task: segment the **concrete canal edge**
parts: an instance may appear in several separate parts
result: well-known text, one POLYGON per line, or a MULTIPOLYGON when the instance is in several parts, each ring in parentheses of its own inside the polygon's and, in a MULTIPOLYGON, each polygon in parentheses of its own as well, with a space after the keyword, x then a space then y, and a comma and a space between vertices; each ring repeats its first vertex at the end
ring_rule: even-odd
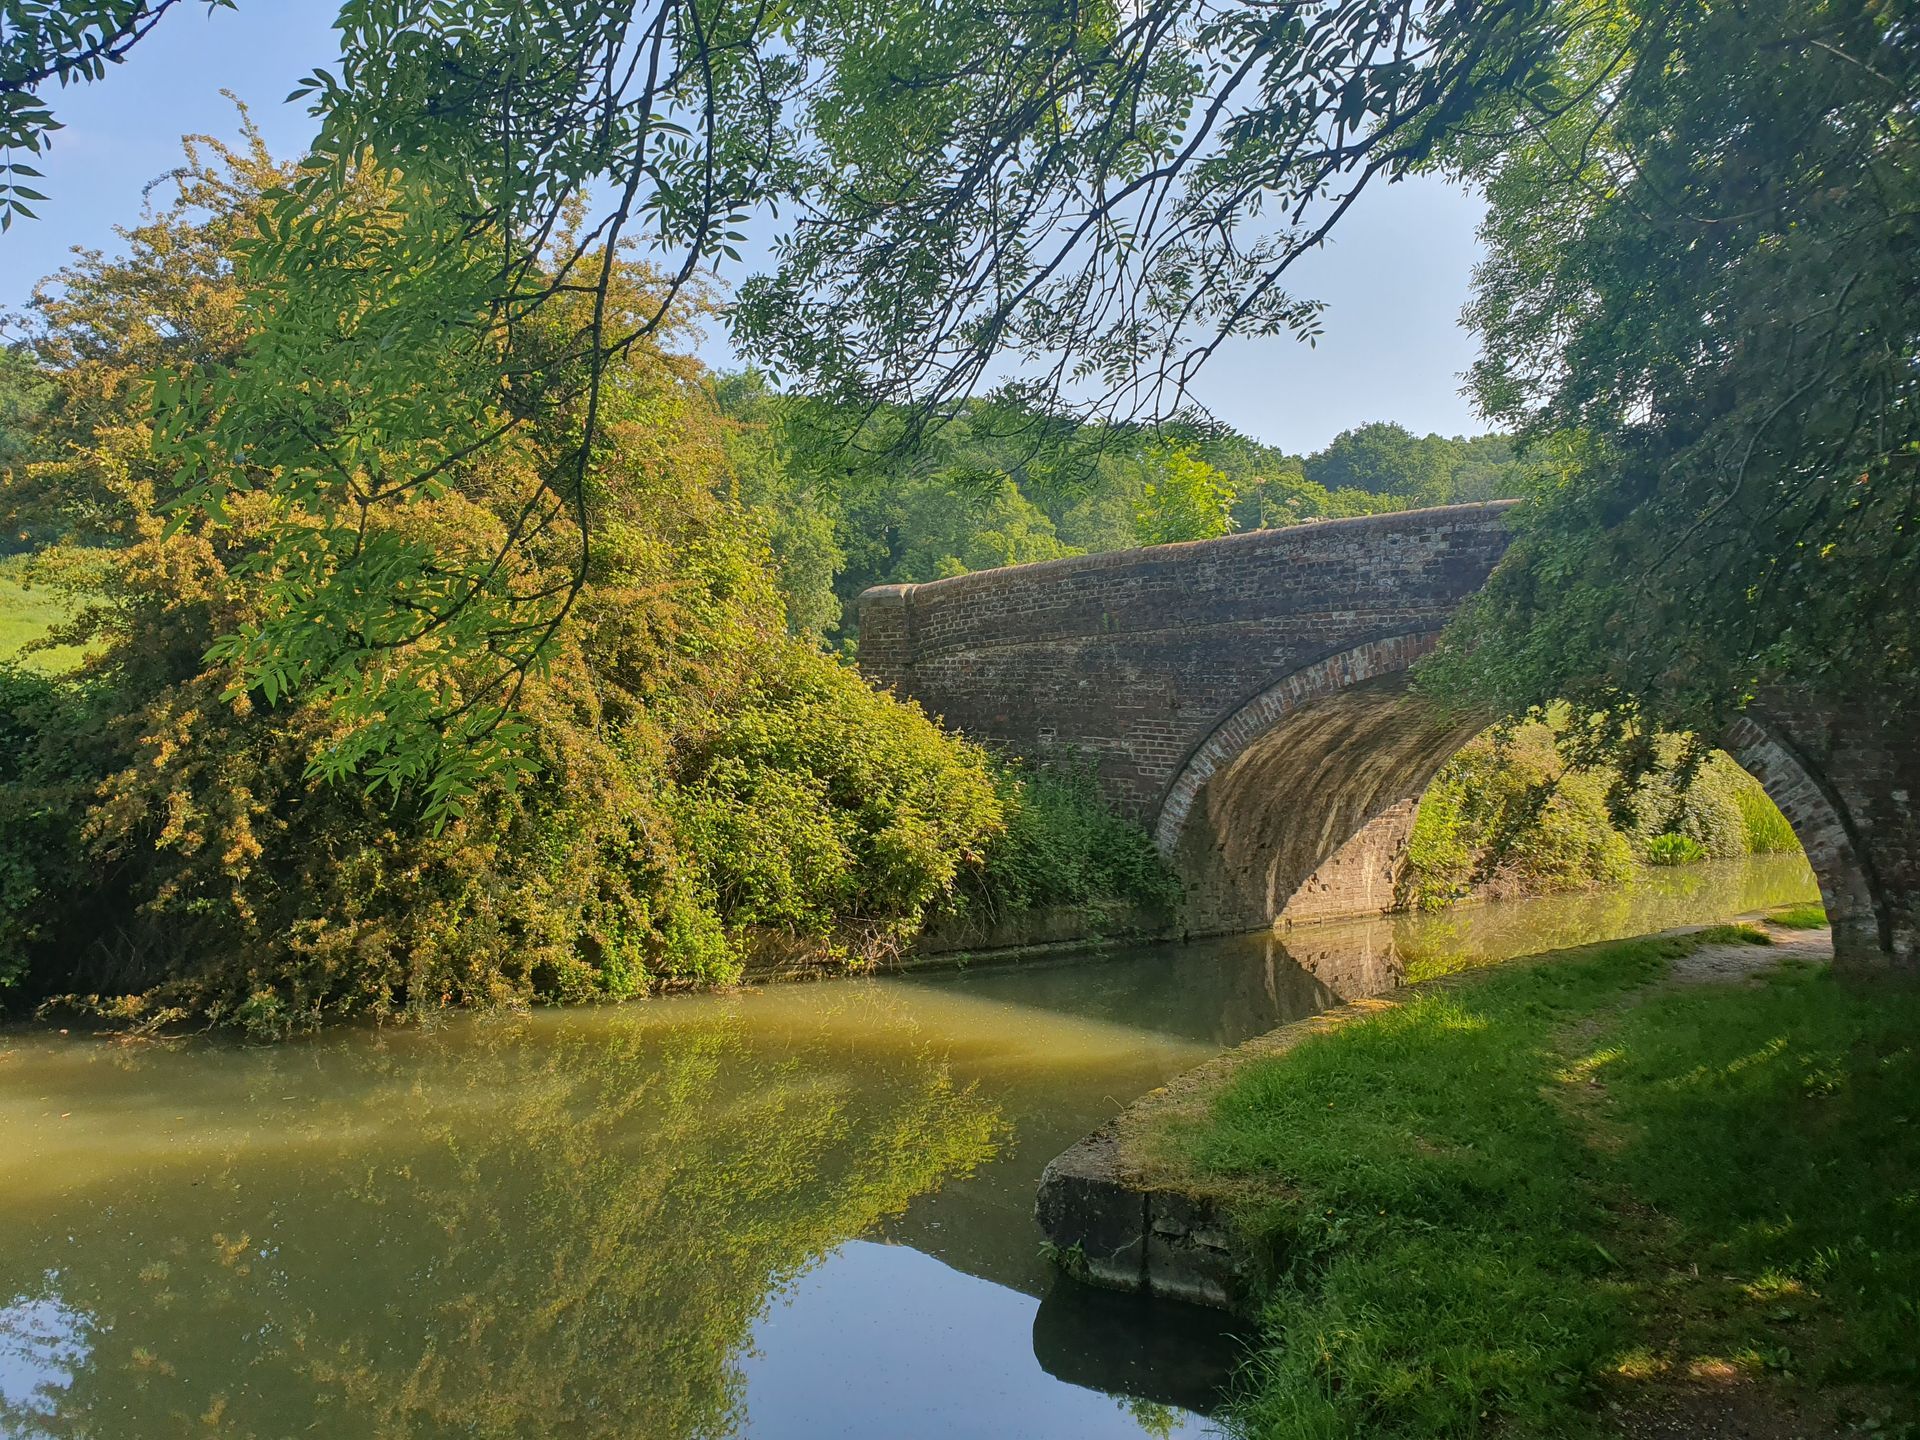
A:
POLYGON ((1267 1268, 1275 1258, 1259 1255, 1234 1220, 1235 1211, 1276 1194, 1256 1184, 1210 1181, 1203 1187, 1186 1177, 1177 1157, 1169 1153, 1170 1139, 1204 1121, 1214 1098, 1244 1064, 1283 1053, 1307 1038, 1395 1005, 1391 999, 1363 998, 1266 1032, 1183 1074, 1145 1096, 1047 1164, 1038 1188, 1035 1215, 1054 1259, 1069 1275, 1091 1284, 1239 1312, 1248 1308, 1255 1271, 1267 1268))

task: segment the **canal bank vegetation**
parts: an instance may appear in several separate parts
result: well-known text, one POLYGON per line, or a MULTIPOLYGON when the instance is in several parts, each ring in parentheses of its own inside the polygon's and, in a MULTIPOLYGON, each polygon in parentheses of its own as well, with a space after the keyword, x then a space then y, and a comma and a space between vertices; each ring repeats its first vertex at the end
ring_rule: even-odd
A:
MULTIPOLYGON (((274 1035, 335 1015, 408 1016, 451 1006, 624 998, 664 986, 732 983, 768 937, 850 965, 897 953, 936 913, 1166 895, 1146 841, 1103 812, 1084 778, 1015 771, 871 685, 789 624, 764 515, 739 500, 729 422, 702 367, 683 352, 705 302, 685 295, 670 320, 627 349, 595 419, 610 439, 578 497, 596 537, 570 609, 558 616, 523 598, 566 588, 584 533, 570 506, 545 510, 536 535, 509 543, 581 420, 564 402, 516 425, 514 444, 467 465, 416 433, 410 460, 354 433, 338 440, 373 469, 426 463, 435 476, 402 506, 368 506, 343 493, 304 519, 249 482, 214 510, 181 505, 180 454, 155 439, 149 376, 190 359, 209 390, 270 411, 285 393, 325 393, 270 424, 281 445, 369 400, 330 327, 272 329, 247 278, 250 236, 288 174, 250 133, 241 147, 194 141, 172 198, 123 234, 123 254, 84 254, 38 293, 29 348, 40 387, 0 495, 6 530, 41 542, 8 566, 47 600, 65 666, 0 665, 0 991, 18 1007, 50 999, 127 1024, 222 1022, 274 1035), (301 621, 295 596, 324 576, 345 589, 301 621), (553 627, 537 654, 502 652, 531 624, 553 627), (292 357, 299 383, 260 377, 261 356, 292 357)), ((380 384, 456 408, 489 371, 545 363, 578 300, 558 299, 499 356, 450 352, 431 324, 392 332, 380 384)), ((399 189, 371 175, 315 227, 343 256, 422 219, 399 189)), ((668 303, 661 276, 624 265, 609 294, 620 320, 668 303)), ((387 296, 403 318, 419 296, 387 296)))
POLYGON ((1408 908, 1432 910, 1466 898, 1507 898, 1624 884, 1640 865, 1670 865, 1800 850, 1790 824, 1759 783, 1722 751, 1694 752, 1685 736, 1659 736, 1647 767, 1637 775, 1610 759, 1579 761, 1564 742, 1568 709, 1554 705, 1545 716, 1478 736, 1440 770, 1420 801, 1396 898, 1408 908))
POLYGON ((1237 1424, 1251 1436, 1615 1434, 1623 1417, 1770 1416, 1802 1434, 1920 1421, 1920 1361, 1912 1347, 1920 1282, 1920 1138, 1908 1132, 1920 1098, 1920 993, 1853 983, 1791 958, 1749 982, 1740 963, 1723 983, 1698 983, 1716 951, 1767 940, 1750 926, 1701 933, 1612 944, 1437 983, 1243 1068, 1178 1147, 1197 1183, 1265 1194, 1243 1204, 1238 1222, 1268 1260, 1258 1287, 1262 1345, 1245 1372, 1237 1424))

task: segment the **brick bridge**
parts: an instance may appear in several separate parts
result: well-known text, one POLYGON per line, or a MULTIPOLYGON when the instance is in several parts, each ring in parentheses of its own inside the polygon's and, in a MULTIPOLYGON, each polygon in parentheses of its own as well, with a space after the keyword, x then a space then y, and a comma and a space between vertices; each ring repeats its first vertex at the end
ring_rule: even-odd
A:
MULTIPOLYGON (((860 599, 860 663, 865 672, 977 739, 1037 757, 1077 754, 1093 761, 1109 798, 1145 824, 1187 885, 1186 926, 1198 934, 1389 909, 1416 802, 1433 774, 1484 722, 1445 714, 1409 689, 1408 673, 1464 599, 1479 589, 1508 543, 1501 502, 1375 516, 1019 566, 922 584, 871 588, 860 599)), ((1836 954, 1849 962, 1915 964, 1920 898, 1920 740, 1911 716, 1824 707, 1801 697, 1772 696, 1750 708, 1721 741, 1778 801, 1805 845, 1835 925, 1836 954)))

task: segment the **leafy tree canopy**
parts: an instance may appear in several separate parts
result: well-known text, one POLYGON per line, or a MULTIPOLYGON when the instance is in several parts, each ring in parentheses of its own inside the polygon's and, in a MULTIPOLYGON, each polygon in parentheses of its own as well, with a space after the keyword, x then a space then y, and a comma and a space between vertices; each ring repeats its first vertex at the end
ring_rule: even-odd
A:
MULTIPOLYGON (((316 695, 345 727, 317 770, 421 791, 442 811, 487 775, 524 766, 517 710, 528 676, 547 663, 594 562, 593 488, 605 481, 606 389, 623 356, 668 325, 708 269, 736 264, 750 221, 771 217, 776 266, 740 286, 731 326, 745 353, 855 409, 893 402, 918 429, 1008 365, 1029 367, 1035 394, 1079 390, 1096 413, 1170 410, 1223 335, 1313 332, 1317 309, 1281 288, 1288 265, 1322 238, 1367 180, 1421 163, 1487 84, 1526 84, 1543 42, 1534 24, 1546 0, 1351 0, 1294 12, 1198 0, 1146 7, 844 0, 790 7, 720 0, 355 0, 340 10, 338 59, 300 85, 319 125, 306 165, 271 197, 238 260, 251 278, 249 345, 232 367, 181 356, 156 393, 171 512, 223 521, 245 495, 274 514, 266 603, 219 644, 262 704, 316 695), (529 427, 552 437, 501 528, 447 553, 373 523, 372 512, 430 498, 458 467, 527 454, 529 427), (659 282, 639 292, 611 260, 638 244, 659 282)), ((55 124, 44 97, 60 83, 97 76, 173 7, 130 0, 51 0, 5 9, 0 55, 4 161, 28 164, 55 124)))
POLYGON ((1910 704, 1920 683, 1920 421, 1914 378, 1920 335, 1920 146, 1912 102, 1920 87, 1915 5, 1902 1, 1765 0, 1736 6, 1609 2, 1558 5, 1557 104, 1543 110, 1500 99, 1452 161, 1486 186, 1491 205, 1470 317, 1483 342, 1471 379, 1480 405, 1548 456, 1510 559, 1454 636, 1434 683, 1512 712, 1563 694, 1598 716, 1596 740, 1647 733, 1636 717, 1708 732, 1764 684, 1804 684, 1833 699, 1865 694, 1910 704))
MULTIPOLYGON (((1764 0, 1750 6, 1666 6, 1651 0, 1348 0, 1299 9, 1199 0, 1143 7, 843 0, 786 8, 719 0, 357 0, 341 10, 339 59, 302 85, 319 126, 308 164, 274 196, 241 259, 256 281, 247 353, 217 375, 182 355, 158 393, 169 507, 220 521, 240 496, 261 496, 276 516, 267 603, 221 642, 251 694, 319 696, 344 728, 321 771, 417 788, 447 804, 487 774, 517 772, 516 709, 591 571, 608 375, 675 316, 709 269, 735 266, 749 225, 769 224, 775 263, 740 286, 729 320, 743 353, 820 395, 852 434, 879 418, 911 437, 1008 374, 1015 394, 1108 419, 1174 411, 1223 335, 1314 333, 1317 309, 1283 289, 1291 262, 1324 239, 1370 178, 1442 163, 1486 186, 1492 207, 1471 319, 1485 341, 1474 393, 1545 465, 1515 558, 1458 633, 1435 683, 1511 711, 1563 694, 1594 713, 1699 728, 1775 679, 1837 692, 1915 684, 1914 285, 1913 0, 1764 0), (551 437, 491 547, 404 545, 368 513, 430 496, 451 468, 525 450, 529 426, 551 437), (613 256, 642 245, 659 283, 624 289, 613 256)), ((50 87, 99 74, 170 7, 122 0, 49 0, 5 9, 0 59, 7 161, 24 164, 47 141, 50 87)), ((1498 463, 1370 429, 1308 466, 1293 505, 1335 505, 1405 474, 1419 494, 1466 499, 1498 463)))
POLYGON ((1523 471, 1510 440, 1500 435, 1448 439, 1434 433, 1420 438, 1396 423, 1372 423, 1344 432, 1327 447, 1304 461, 1305 477, 1330 491, 1356 490, 1375 495, 1410 496, 1434 505, 1507 497, 1519 493, 1523 471))

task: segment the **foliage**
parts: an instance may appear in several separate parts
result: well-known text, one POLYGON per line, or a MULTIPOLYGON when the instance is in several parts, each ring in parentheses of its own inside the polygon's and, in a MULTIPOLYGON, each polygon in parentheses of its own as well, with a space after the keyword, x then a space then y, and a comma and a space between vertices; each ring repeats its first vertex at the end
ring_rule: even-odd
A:
POLYGON ((1668 866, 1695 863, 1707 858, 1708 852, 1699 842, 1686 835, 1672 832, 1655 835, 1645 843, 1644 850, 1645 858, 1650 864, 1668 866))
POLYGON ((1155 477, 1145 485, 1136 514, 1136 538, 1144 546, 1174 541, 1213 538, 1228 533, 1233 527, 1232 509, 1235 496, 1223 474, 1182 446, 1169 450, 1162 459, 1155 477))
POLYGON ((1576 762, 1577 744, 1565 707, 1555 706, 1547 716, 1515 727, 1497 727, 1472 741, 1437 773, 1421 800, 1410 838, 1401 899, 1415 908, 1435 909, 1474 892, 1504 895, 1588 888, 1627 881, 1636 858, 1664 865, 1800 849, 1790 825, 1756 780, 1720 751, 1698 759, 1681 737, 1660 737, 1650 769, 1635 782, 1616 764, 1576 762))
POLYGON ((1633 847, 1615 824, 1607 804, 1612 777, 1593 771, 1569 771, 1559 751, 1553 730, 1537 722, 1506 736, 1483 736, 1467 746, 1437 774, 1422 797, 1409 844, 1403 899, 1417 908, 1435 908, 1467 894, 1476 885, 1493 885, 1498 893, 1527 893, 1622 883, 1631 873, 1633 847))
MULTIPOLYGON (((69 680, 9 678, 4 715, 22 771, 4 793, 26 818, 0 832, 7 964, 35 995, 76 991, 128 1019, 196 1014, 272 1033, 333 1013, 417 1012, 452 1004, 625 995, 658 983, 732 980, 761 928, 778 926, 861 953, 898 944, 1000 828, 999 808, 984 759, 789 632, 760 519, 733 503, 726 422, 698 365, 660 346, 631 346, 598 420, 609 438, 584 493, 597 536, 580 594, 515 701, 516 742, 534 767, 476 773, 465 796, 395 786, 379 796, 326 779, 368 731, 310 687, 257 684, 226 637, 288 624, 284 590, 306 531, 269 486, 231 496, 219 516, 167 508, 169 472, 148 447, 139 377, 181 347, 212 363, 251 353, 249 277, 227 257, 279 172, 258 146, 196 148, 174 203, 127 232, 124 257, 85 256, 38 296, 35 350, 60 397, 40 435, 51 458, 15 467, 4 493, 9 512, 110 545, 42 550, 35 573, 81 607, 58 637, 88 644, 88 657, 69 680)), ((497 539, 520 512, 541 434, 530 424, 513 450, 453 460, 403 507, 367 507, 357 565, 421 560, 423 584, 497 539)), ((329 612, 338 637, 408 622, 388 582, 366 579, 359 608, 329 612)), ((574 544, 557 515, 545 522, 561 555, 574 544)), ((381 649, 348 647, 355 667, 378 667, 381 649)), ((523 587, 543 574, 503 562, 502 574, 523 587)), ((650 273, 634 267, 623 283, 644 294, 650 273)), ((337 221, 356 237, 366 216, 343 212, 337 221)))
POLYGON ((1402 1004, 1307 1039, 1281 1056, 1243 1066, 1204 1124, 1184 1137, 1196 1171, 1275 1197, 1243 1207, 1241 1219, 1275 1260, 1262 1285, 1264 1338, 1237 1412, 1246 1434, 1440 1436, 1499 1431, 1580 1436, 1617 1426, 1595 1400, 1634 1408, 1639 1384, 1711 1364, 1753 1378, 1780 1367, 1815 1383, 1893 1383, 1899 1408, 1911 1412, 1919 1376, 1908 1340, 1920 1252, 1910 1201, 1920 1173, 1900 1129, 1920 1096, 1920 1062, 1908 1040, 1920 1008, 1912 994, 1861 993, 1818 970, 1778 969, 1761 986, 1661 986, 1666 964, 1699 944, 1747 939, 1733 930, 1604 946, 1418 990, 1402 1004), (1836 1174, 1865 1177, 1859 1206, 1831 1204, 1836 1174))
MULTIPOLYGON (((767 515, 791 613, 832 618, 803 628, 850 638, 856 627, 855 603, 860 591, 877 584, 916 583, 1003 565, 1400 509, 1434 500, 1405 489, 1379 494, 1356 489, 1329 490, 1304 477, 1301 460, 1218 425, 1136 426, 1088 423, 1037 408, 1018 397, 990 396, 959 407, 939 427, 916 433, 904 409, 884 406, 855 421, 822 400, 775 395, 758 372, 745 372, 720 382, 722 403, 747 436, 740 494, 767 515)), ((1421 442, 1480 457, 1480 480, 1495 494, 1517 494, 1519 466, 1499 436, 1452 442, 1431 436, 1421 442)))
POLYGON ((826 939, 855 924, 900 942, 911 936, 931 906, 951 891, 964 869, 991 885, 994 868, 974 869, 986 854, 999 861, 1003 844, 985 845, 1008 822, 983 757, 962 750, 917 712, 870 689, 854 672, 791 645, 755 673, 751 692, 678 741, 681 782, 668 806, 722 913, 732 924, 770 926, 826 939))
MULTIPOLYGON (((273 529, 260 537, 266 603, 218 640, 247 690, 321 700, 341 728, 320 772, 420 792, 444 821, 483 783, 510 783, 533 763, 521 700, 588 579, 610 378, 673 325, 702 275, 735 262, 756 212, 774 225, 775 272, 744 283, 729 314, 737 347, 867 417, 893 405, 912 435, 943 418, 996 366, 1035 371, 1011 389, 1036 399, 1084 394, 1083 412, 1114 419, 1179 410, 1193 373, 1228 335, 1315 334, 1317 309, 1280 285, 1373 177, 1421 166, 1490 85, 1530 89, 1541 59, 1536 0, 1457 5, 1440 0, 1346 0, 1282 19, 1206 0, 1152 7, 927 6, 918 0, 843 0, 794 8, 681 0, 479 0, 451 11, 394 0, 357 0, 339 12, 337 61, 301 81, 319 128, 306 162, 260 205, 258 233, 232 255, 252 280, 245 352, 213 361, 177 351, 160 386, 157 439, 185 486, 180 505, 217 524, 243 496, 261 497, 273 529), (470 460, 515 493, 487 527, 424 532, 393 516, 420 501, 436 506, 446 466, 470 460), (656 269, 641 287, 614 261, 629 240, 645 245, 656 269)), ((49 0, 12 15, 0 43, 6 162, 38 152, 55 126, 43 97, 53 85, 95 78, 173 6, 49 0)))
POLYGON ((1090 766, 1075 764, 1041 766, 1006 761, 996 767, 995 779, 1006 829, 988 848, 983 866, 968 875, 956 899, 962 911, 983 911, 992 916, 1027 908, 1087 905, 1110 897, 1171 914, 1180 899, 1180 887, 1141 827, 1116 815, 1109 806, 1090 766))
POLYGON ((1409 508, 1412 502, 1406 495, 1373 493, 1349 487, 1333 490, 1305 478, 1295 461, 1291 468, 1263 480, 1239 496, 1234 517, 1247 529, 1277 528, 1319 520, 1357 517, 1409 508))
MULTIPOLYGON (((1656 741, 1654 766, 1624 798, 1631 821, 1629 829, 1641 849, 1650 849, 1653 838, 1668 833, 1678 834, 1699 850, 1698 858, 1727 859, 1758 852, 1751 842, 1749 813, 1756 817, 1769 838, 1777 840, 1785 830, 1783 853, 1799 849, 1791 827, 1758 782, 1723 752, 1715 751, 1699 758, 1681 737, 1665 736, 1656 741)), ((1623 773, 1618 782, 1623 789, 1627 780, 1623 773)))
POLYGON ((0 658, 0 995, 26 975, 29 954, 58 930, 62 907, 83 864, 71 813, 84 803, 85 779, 81 758, 71 746, 47 741, 63 703, 56 681, 0 658))
POLYGON ((1747 852, 1754 854, 1790 853, 1800 848, 1800 843, 1785 815, 1758 784, 1740 786, 1734 794, 1743 822, 1747 852))
MULTIPOLYGON (((52 396, 52 388, 27 355, 16 347, 0 347, 0 472, 25 460, 33 451, 32 430, 52 396)), ((0 532, 0 555, 25 544, 30 537, 0 532)))
POLYGON ((1834 700, 1870 693, 1909 704, 1920 669, 1914 601, 1920 590, 1914 507, 1920 492, 1920 415, 1912 382, 1920 298, 1911 282, 1920 162, 1909 101, 1920 81, 1910 6, 1777 0, 1731 8, 1622 1, 1604 6, 1562 4, 1557 107, 1498 96, 1451 161, 1486 188, 1491 203, 1470 319, 1483 343, 1471 380, 1480 406, 1550 459, 1521 518, 1519 539, 1486 593, 1462 619, 1429 683, 1515 713, 1559 695, 1614 720, 1597 738, 1614 743, 1659 726, 1710 734, 1764 685, 1805 685, 1834 700))
POLYGON ((1397 423, 1370 423, 1345 432, 1304 462, 1305 478, 1331 492, 1354 491, 1378 497, 1402 497, 1425 506, 1517 497, 1524 489, 1528 472, 1508 436, 1498 435, 1450 439, 1434 434, 1418 438, 1397 423))

